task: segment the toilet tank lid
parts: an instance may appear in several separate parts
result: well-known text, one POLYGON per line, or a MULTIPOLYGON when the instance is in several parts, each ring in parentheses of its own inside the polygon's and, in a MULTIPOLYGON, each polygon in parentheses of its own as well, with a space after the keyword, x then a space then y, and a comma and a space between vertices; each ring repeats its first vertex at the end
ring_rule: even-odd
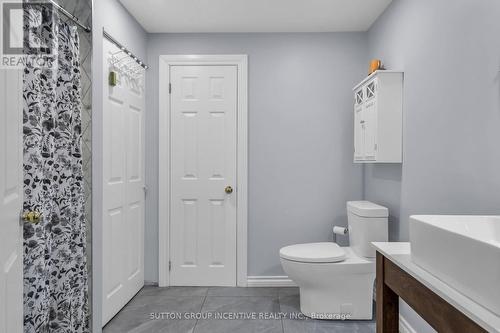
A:
POLYGON ((347 204, 347 211, 352 213, 361 217, 388 217, 388 210, 387 208, 371 202, 369 201, 348 201, 347 204))

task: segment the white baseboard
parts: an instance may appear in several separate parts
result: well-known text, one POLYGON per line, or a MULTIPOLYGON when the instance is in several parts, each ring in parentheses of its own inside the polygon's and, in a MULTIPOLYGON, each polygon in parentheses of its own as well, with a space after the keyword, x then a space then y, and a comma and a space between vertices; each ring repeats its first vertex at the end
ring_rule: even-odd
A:
POLYGON ((402 333, 417 333, 417 332, 408 322, 404 317, 400 315, 399 318, 399 332, 402 333))
POLYGON ((248 276, 247 281, 247 286, 250 287, 296 287, 297 285, 290 279, 286 276, 248 276))

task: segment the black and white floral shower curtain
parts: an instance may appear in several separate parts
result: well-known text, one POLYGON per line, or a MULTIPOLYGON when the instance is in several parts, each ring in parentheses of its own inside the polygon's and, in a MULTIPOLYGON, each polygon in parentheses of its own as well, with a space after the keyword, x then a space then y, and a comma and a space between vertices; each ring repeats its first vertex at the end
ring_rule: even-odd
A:
POLYGON ((61 21, 57 13, 48 7, 37 6, 35 11, 25 5, 25 48, 28 54, 35 52, 26 46, 30 42, 38 43, 51 51, 53 63, 42 65, 28 62, 24 72, 24 120, 24 211, 38 210, 44 216, 38 224, 24 222, 24 317, 25 333, 61 332, 68 333, 88 332, 88 302, 83 180, 81 149, 81 102, 79 60, 79 41, 77 29, 61 21))

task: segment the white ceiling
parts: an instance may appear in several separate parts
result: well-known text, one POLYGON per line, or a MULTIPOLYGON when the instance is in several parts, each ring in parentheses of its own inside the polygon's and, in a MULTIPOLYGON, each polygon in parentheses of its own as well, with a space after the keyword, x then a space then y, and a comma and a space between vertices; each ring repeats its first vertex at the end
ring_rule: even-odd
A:
POLYGON ((366 31, 393 0, 119 0, 147 31, 152 33, 163 32, 178 33, 195 32, 199 33, 212 32, 324 32, 347 31, 366 31))

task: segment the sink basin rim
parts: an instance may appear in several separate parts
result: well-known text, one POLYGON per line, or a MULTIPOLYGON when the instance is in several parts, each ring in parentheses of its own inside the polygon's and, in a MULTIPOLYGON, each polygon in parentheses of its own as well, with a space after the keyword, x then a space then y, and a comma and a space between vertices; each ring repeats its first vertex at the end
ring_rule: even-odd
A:
POLYGON ((486 246, 490 246, 496 249, 500 249, 500 215, 451 215, 445 214, 441 215, 419 214, 409 216, 411 221, 412 219, 431 226, 440 230, 454 234, 456 236, 474 240, 480 242, 486 246), (469 221, 472 219, 483 219, 481 220, 493 219, 498 220, 498 231, 497 231, 499 239, 497 240, 493 239, 487 240, 483 238, 473 235, 451 228, 447 227, 450 224, 457 220, 466 220, 465 222, 469 221), (443 224, 443 219, 447 219, 446 222, 450 221, 450 223, 443 224))

